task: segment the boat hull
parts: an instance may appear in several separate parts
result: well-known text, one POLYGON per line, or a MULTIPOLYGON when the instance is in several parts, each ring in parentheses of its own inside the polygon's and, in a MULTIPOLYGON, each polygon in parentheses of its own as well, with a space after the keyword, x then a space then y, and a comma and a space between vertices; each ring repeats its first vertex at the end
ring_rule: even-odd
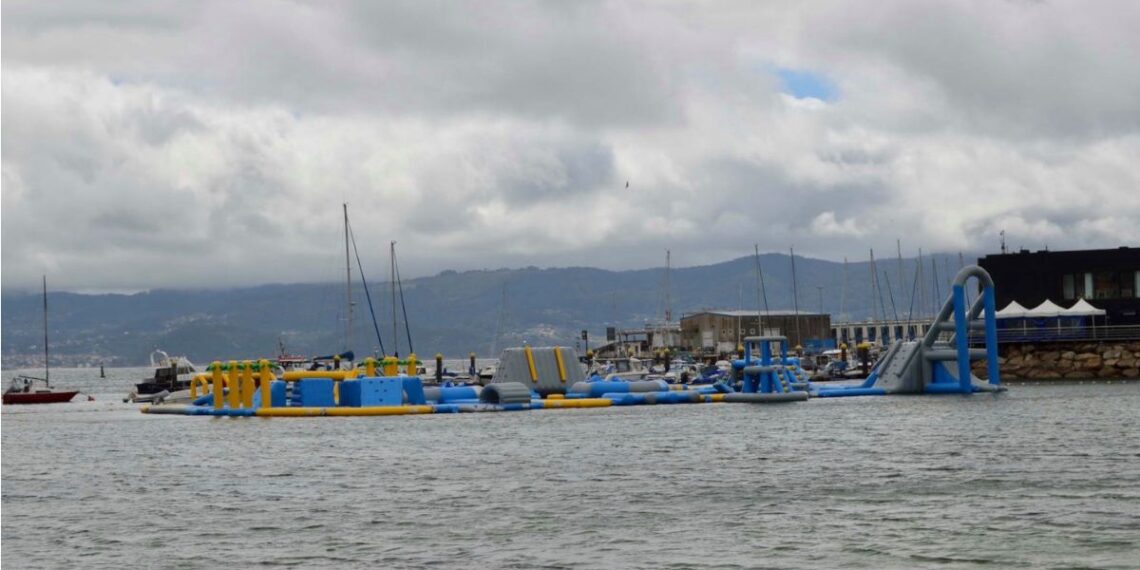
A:
POLYGON ((78 393, 78 391, 68 391, 64 392, 47 392, 7 393, 3 394, 3 405, 40 404, 59 403, 68 402, 74 398, 78 393))
POLYGON ((159 393, 165 391, 173 392, 188 389, 190 385, 190 380, 179 380, 172 382, 163 382, 149 381, 136 384, 136 393, 140 395, 146 395, 159 393))

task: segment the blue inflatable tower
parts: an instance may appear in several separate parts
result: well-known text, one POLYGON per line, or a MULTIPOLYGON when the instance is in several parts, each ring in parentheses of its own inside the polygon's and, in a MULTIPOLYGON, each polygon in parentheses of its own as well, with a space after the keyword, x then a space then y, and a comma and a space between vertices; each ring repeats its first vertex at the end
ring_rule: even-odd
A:
POLYGON ((807 388, 806 383, 797 378, 798 363, 787 356, 787 337, 771 335, 772 336, 754 336, 744 338, 744 358, 734 362, 734 367, 741 369, 743 374, 742 393, 785 393, 807 388), (772 349, 773 344, 779 345, 779 355, 774 355, 772 349), (756 352, 758 359, 753 356, 756 352))

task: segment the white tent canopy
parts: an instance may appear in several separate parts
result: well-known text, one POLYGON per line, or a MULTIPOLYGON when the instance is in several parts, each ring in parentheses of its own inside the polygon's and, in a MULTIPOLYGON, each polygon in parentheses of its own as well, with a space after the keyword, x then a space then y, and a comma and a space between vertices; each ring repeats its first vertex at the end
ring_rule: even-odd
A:
POLYGON ((1106 311, 1095 307, 1082 298, 1077 301, 1073 306, 1060 312, 1060 316, 1102 316, 1106 315, 1106 311))
POLYGON ((1026 316, 1027 309, 1021 305, 1016 301, 1011 301, 1006 307, 996 312, 995 317, 999 319, 1014 318, 1022 318, 1026 316))
POLYGON ((1047 299, 1037 306, 1026 311, 1024 316, 1030 318, 1054 318, 1062 315, 1064 309, 1047 299))

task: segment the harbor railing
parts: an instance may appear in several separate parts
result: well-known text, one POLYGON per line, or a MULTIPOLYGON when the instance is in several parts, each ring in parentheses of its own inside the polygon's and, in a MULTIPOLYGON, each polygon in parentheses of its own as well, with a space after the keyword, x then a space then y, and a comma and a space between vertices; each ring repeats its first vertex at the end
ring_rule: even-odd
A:
MULTIPOLYGON (((997 333, 997 343, 1031 343, 1089 341, 1090 342, 1140 340, 1140 325, 1114 325, 1112 326, 1038 327, 999 329, 997 333)), ((981 331, 970 331, 970 344, 982 344, 984 336, 981 331)))

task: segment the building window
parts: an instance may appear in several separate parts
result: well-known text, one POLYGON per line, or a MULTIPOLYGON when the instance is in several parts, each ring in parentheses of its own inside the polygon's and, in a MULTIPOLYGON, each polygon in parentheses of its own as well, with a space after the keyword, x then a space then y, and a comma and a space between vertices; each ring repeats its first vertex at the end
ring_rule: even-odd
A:
POLYGON ((1135 272, 1123 271, 1119 273, 1119 293, 1118 298, 1122 299, 1126 299, 1135 297, 1135 290, 1134 286, 1135 280, 1135 272))
POLYGON ((1069 273, 1062 278, 1061 283, 1062 293, 1066 299, 1093 299, 1093 273, 1069 273))
POLYGON ((1120 297, 1120 280, 1118 276, 1115 272, 1107 271, 1099 271, 1094 274, 1094 284, 1092 297, 1095 299, 1115 299, 1120 297))

